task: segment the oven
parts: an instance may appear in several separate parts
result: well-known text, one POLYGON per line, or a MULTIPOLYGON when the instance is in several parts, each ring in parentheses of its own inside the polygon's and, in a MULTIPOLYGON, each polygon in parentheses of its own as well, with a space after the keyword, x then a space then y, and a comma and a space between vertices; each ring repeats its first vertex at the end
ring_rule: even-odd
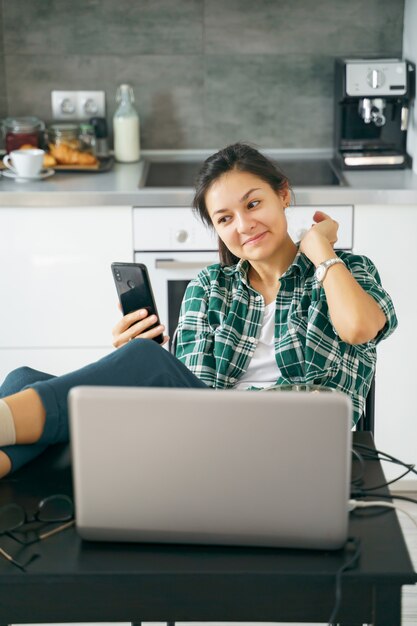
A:
POLYGON ((135 261, 146 264, 149 273, 160 320, 166 327, 167 333, 172 339, 177 326, 181 303, 188 283, 205 267, 218 261, 217 243, 216 238, 210 230, 194 216, 190 208, 173 207, 135 208, 133 213, 135 261))
MULTIPOLYGON (((189 207, 155 207, 149 208, 135 207, 133 213, 134 239, 134 254, 135 262, 144 263, 148 269, 161 322, 166 326, 168 335, 173 338, 178 322, 180 307, 187 284, 198 274, 201 269, 219 260, 216 235, 195 216, 189 207)), ((313 222, 312 216, 316 210, 322 210, 330 215, 339 223, 338 240, 336 249, 351 250, 353 246, 353 205, 316 206, 291 206, 286 210, 289 232, 294 241, 298 241, 313 222)))

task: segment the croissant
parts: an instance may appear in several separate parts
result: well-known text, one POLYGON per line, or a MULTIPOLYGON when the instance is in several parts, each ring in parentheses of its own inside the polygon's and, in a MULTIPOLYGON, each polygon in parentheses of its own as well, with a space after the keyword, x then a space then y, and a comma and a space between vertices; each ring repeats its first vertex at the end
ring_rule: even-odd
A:
POLYGON ((45 153, 45 154, 43 158, 43 165, 45 168, 49 168, 54 166, 57 165, 57 161, 56 160, 51 154, 45 153))
POLYGON ((97 160, 94 155, 76 150, 64 144, 57 145, 49 144, 50 152, 59 164, 66 165, 86 165, 91 166, 97 164, 97 160))

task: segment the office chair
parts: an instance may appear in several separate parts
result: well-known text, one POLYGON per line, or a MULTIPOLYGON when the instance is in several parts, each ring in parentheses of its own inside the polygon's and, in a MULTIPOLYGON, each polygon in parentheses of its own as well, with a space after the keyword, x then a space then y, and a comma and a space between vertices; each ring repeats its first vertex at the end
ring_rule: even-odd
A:
POLYGON ((370 431, 374 436, 374 423, 375 401, 375 375, 374 375, 366 400, 364 413, 363 414, 356 426, 356 431, 370 431))

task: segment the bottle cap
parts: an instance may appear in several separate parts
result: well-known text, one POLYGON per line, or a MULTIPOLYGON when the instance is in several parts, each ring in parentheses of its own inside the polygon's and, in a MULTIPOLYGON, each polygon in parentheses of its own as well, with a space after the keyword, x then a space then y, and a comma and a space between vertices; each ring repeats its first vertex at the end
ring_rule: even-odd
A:
POLYGON ((116 95, 116 102, 119 102, 127 96, 131 103, 135 102, 134 93, 132 87, 128 84, 122 84, 117 88, 116 95))

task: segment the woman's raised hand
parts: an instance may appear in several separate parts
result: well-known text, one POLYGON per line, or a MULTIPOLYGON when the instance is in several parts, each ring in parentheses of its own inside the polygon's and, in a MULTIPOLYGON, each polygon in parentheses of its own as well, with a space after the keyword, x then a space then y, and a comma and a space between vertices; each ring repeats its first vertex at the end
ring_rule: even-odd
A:
POLYGON ((300 243, 300 251, 304 253, 316 266, 334 254, 333 247, 337 240, 337 233, 339 224, 328 215, 321 211, 315 211, 313 218, 315 223, 311 227, 305 234, 300 243))
MULTIPOLYGON (((147 309, 140 309, 124 316, 115 326, 112 331, 113 339, 113 347, 118 348, 124 345, 132 339, 137 338, 142 338, 153 339, 162 333, 165 329, 164 325, 159 325, 154 328, 149 328, 157 322, 157 317, 154 315, 149 316, 147 309)), ((169 337, 165 335, 161 346, 169 341, 169 337)))

